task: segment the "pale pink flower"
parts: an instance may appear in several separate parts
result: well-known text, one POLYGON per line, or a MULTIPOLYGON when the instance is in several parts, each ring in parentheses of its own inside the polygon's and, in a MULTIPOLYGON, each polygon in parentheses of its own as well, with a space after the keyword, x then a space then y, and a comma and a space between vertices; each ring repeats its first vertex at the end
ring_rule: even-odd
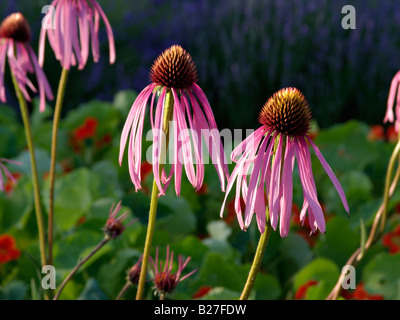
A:
POLYGON ((183 166, 190 182, 197 191, 201 188, 204 176, 203 136, 212 161, 217 171, 223 191, 225 186, 225 179, 228 175, 227 164, 219 132, 209 103, 203 91, 197 84, 197 71, 190 55, 181 46, 175 45, 162 53, 154 63, 150 77, 152 82, 139 94, 130 110, 121 135, 119 161, 121 165, 126 144, 128 141, 128 161, 130 177, 137 191, 141 188, 142 141, 144 122, 147 106, 149 101, 151 126, 154 134, 153 143, 152 162, 154 176, 161 195, 165 194, 172 177, 175 176, 175 194, 180 195, 183 166), (167 92, 171 92, 174 99, 172 118, 173 126, 173 142, 170 141, 169 146, 173 145, 173 156, 171 169, 168 176, 163 168, 160 173, 160 165, 163 161, 162 156, 162 136, 165 112, 165 102, 167 92))
POLYGON ((45 111, 46 99, 53 100, 53 94, 45 75, 38 63, 37 57, 29 44, 30 38, 30 28, 28 23, 21 13, 14 13, 7 17, 0 26, 0 100, 4 103, 6 100, 4 80, 5 69, 7 57, 10 69, 16 80, 19 88, 27 101, 32 101, 28 92, 28 88, 35 93, 38 92, 36 88, 28 77, 26 73, 35 73, 39 89, 40 101, 40 112, 45 111))
POLYGON ((384 123, 389 122, 391 123, 395 123, 395 130, 398 134, 400 127, 400 72, 399 70, 392 80, 387 103, 387 111, 384 119, 384 123), (394 107, 394 113, 393 110, 393 105, 394 107))
POLYGON ((18 161, 2 158, 0 158, 0 192, 3 192, 4 190, 4 182, 3 175, 1 171, 3 171, 6 177, 10 179, 13 183, 16 183, 16 180, 9 170, 7 168, 4 163, 10 163, 18 165, 22 165, 22 163, 18 161))
POLYGON ((110 64, 114 63, 116 56, 114 38, 111 26, 104 12, 96 0, 54 0, 51 4, 51 8, 46 14, 44 18, 45 22, 40 35, 39 46, 39 63, 43 67, 45 50, 45 42, 46 34, 57 59, 65 69, 69 70, 71 65, 73 66, 78 65, 78 69, 83 69, 88 59, 91 44, 93 58, 95 62, 98 62, 100 56, 99 39, 99 34, 100 16, 105 25, 109 42, 110 64))
POLYGON ((184 276, 181 275, 183 271, 192 257, 188 257, 184 262, 181 255, 178 256, 178 264, 177 271, 174 273, 172 272, 173 268, 173 258, 174 252, 169 250, 169 246, 167 246, 167 250, 165 262, 164 267, 162 261, 159 261, 159 249, 157 246, 155 261, 150 257, 149 258, 152 268, 154 279, 155 287, 157 291, 160 295, 167 294, 171 294, 175 289, 178 283, 189 277, 197 271, 197 268, 184 276))
POLYGON ((312 119, 308 103, 300 91, 294 88, 286 88, 275 93, 267 102, 260 113, 259 121, 262 125, 235 148, 231 155, 232 160, 237 163, 235 168, 228 181, 226 195, 221 211, 222 217, 226 200, 236 180, 236 187, 235 210, 239 224, 242 229, 247 229, 255 212, 260 233, 264 233, 266 222, 266 210, 268 206, 271 225, 275 231, 280 219, 280 234, 283 238, 288 235, 292 208, 293 190, 293 173, 295 158, 297 161, 303 192, 304 201, 299 220, 304 223, 307 211, 312 234, 318 229, 325 233, 325 221, 322 209, 318 200, 317 191, 313 176, 311 164, 311 157, 307 142, 309 142, 322 165, 337 190, 347 212, 349 212, 347 201, 342 187, 316 145, 312 141, 307 134, 312 119), (245 209, 241 208, 240 197, 244 199, 245 209))

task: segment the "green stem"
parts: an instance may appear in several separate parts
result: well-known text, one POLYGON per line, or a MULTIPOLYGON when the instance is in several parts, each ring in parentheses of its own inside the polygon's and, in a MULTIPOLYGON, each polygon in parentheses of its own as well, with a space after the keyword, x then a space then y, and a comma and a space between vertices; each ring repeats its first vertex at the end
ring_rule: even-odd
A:
POLYGON ((20 107, 25 133, 28 150, 30 155, 31 165, 32 178, 34 197, 35 212, 36 216, 38 231, 41 263, 42 267, 47 264, 46 255, 45 232, 43 213, 42 211, 40 193, 39 183, 37 169, 34 147, 28 109, 26 101, 19 87, 15 76, 11 73, 13 82, 20 107))
POLYGON ((100 249, 111 239, 107 236, 103 238, 103 239, 85 258, 80 261, 68 275, 61 284, 55 296, 54 296, 53 300, 57 300, 68 282, 72 277, 86 261, 87 261, 100 249))
POLYGON ((385 226, 386 222, 388 209, 389 195, 391 182, 391 178, 393 174, 393 170, 398 157, 400 152, 400 141, 398 141, 392 154, 389 163, 386 177, 384 193, 383 205, 383 209, 380 228, 381 235, 384 231, 385 226))
MULTIPOLYGON (((155 179, 154 178, 153 183, 150 206, 148 228, 147 226, 147 231, 144 249, 141 269, 136 298, 137 301, 143 299, 143 296, 145 283, 152 242, 156 218, 158 199, 159 190, 155 179)), ((165 149, 163 149, 163 140, 161 146, 161 150, 167 150, 169 141, 168 137, 169 133, 169 122, 172 117, 173 113, 174 99, 172 92, 168 91, 165 97, 164 107, 163 130, 165 134, 166 141, 165 142, 165 149)), ((160 173, 163 168, 163 164, 160 164, 160 173)))
POLYGON ((53 265, 53 242, 54 214, 54 196, 55 174, 56 161, 57 139, 58 129, 65 92, 66 85, 68 76, 68 69, 63 68, 60 79, 59 84, 55 108, 53 121, 53 125, 51 147, 50 177, 49 196, 48 228, 48 264, 53 265))
MULTIPOLYGON (((248 277, 241 295, 239 300, 247 300, 249 297, 251 292, 261 265, 262 261, 268 241, 270 237, 272 227, 270 226, 269 217, 263 234, 261 234, 254 258, 248 277)), ((268 218, 268 213, 267 216, 268 218)))

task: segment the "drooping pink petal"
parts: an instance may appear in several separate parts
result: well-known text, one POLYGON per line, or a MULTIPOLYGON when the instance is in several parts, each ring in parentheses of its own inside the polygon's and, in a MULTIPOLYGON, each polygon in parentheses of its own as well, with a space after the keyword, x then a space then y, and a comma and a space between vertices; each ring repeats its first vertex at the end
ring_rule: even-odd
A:
POLYGON ((113 32, 110 24, 107 17, 102 9, 98 3, 94 0, 89 0, 89 1, 97 12, 99 12, 105 24, 106 28, 106 30, 109 42, 110 60, 111 65, 115 62, 116 56, 116 52, 115 48, 113 32))
POLYGON ((257 183, 261 180, 263 175, 259 176, 261 171, 264 158, 264 154, 268 144, 269 140, 270 134, 264 137, 259 149, 258 152, 250 179, 248 190, 246 204, 247 202, 245 213, 245 227, 248 227, 251 221, 254 211, 256 205, 257 187, 257 183))
POLYGON ((130 130, 131 130, 133 121, 134 121, 135 115, 138 111, 138 109, 142 103, 148 104, 147 103, 147 101, 149 97, 153 90, 154 86, 153 84, 146 86, 138 96, 134 102, 130 110, 126 121, 125 122, 122 132, 120 141, 119 162, 119 163, 121 167, 125 147, 130 130))
POLYGON ((45 75, 43 70, 40 67, 38 63, 36 55, 30 46, 28 48, 30 55, 34 68, 38 85, 39 86, 40 100, 40 112, 43 112, 45 110, 46 100, 46 96, 48 100, 53 100, 54 98, 50 85, 45 75))
MULTIPOLYGON (((240 180, 243 175, 243 171, 245 166, 248 155, 255 151, 257 149, 260 142, 263 136, 263 131, 258 130, 252 133, 254 136, 254 144, 250 144, 238 162, 228 180, 227 186, 223 203, 221 207, 220 215, 221 219, 223 216, 225 206, 227 198, 236 180, 239 179, 238 181, 241 182, 240 180)), ((243 221, 241 216, 237 210, 237 215, 239 224, 242 230, 244 226, 243 221)))
POLYGON ((283 163, 282 184, 282 197, 280 221, 280 233, 281 237, 286 237, 289 231, 291 214, 292 209, 293 191, 293 170, 294 166, 295 158, 293 143, 289 137, 287 139, 284 164, 283 163))
MULTIPOLYGON (((319 149, 307 135, 306 136, 307 138, 314 150, 318 158, 335 187, 341 199, 343 204, 346 211, 349 212, 349 208, 345 194, 341 185, 332 170, 328 163, 326 161, 319 149)), ((306 144, 305 139, 301 137, 304 141, 304 143, 302 140, 302 145, 306 144)))
POLYGON ((195 158, 195 163, 197 164, 196 179, 196 191, 200 190, 203 183, 204 175, 204 169, 202 147, 201 131, 201 127, 196 125, 197 124, 194 120, 194 116, 190 109, 189 101, 186 95, 183 92, 182 96, 183 104, 185 105, 187 117, 189 121, 189 125, 191 130, 192 136, 193 147, 195 158))
POLYGON ((269 209, 271 221, 271 225, 275 231, 276 230, 278 221, 280 196, 281 194, 281 182, 282 152, 283 136, 281 135, 276 139, 279 139, 277 148, 275 153, 275 157, 272 164, 272 168, 271 175, 269 191, 270 191, 269 196, 269 209))
POLYGON ((389 122, 393 123, 394 122, 394 118, 393 107, 395 99, 399 84, 400 84, 400 71, 398 71, 392 80, 390 88, 389 95, 387 103, 387 111, 384 119, 384 123, 389 122))
POLYGON ((319 230, 324 233, 325 231, 325 220, 323 214, 322 209, 319 203, 316 190, 312 172, 311 169, 311 162, 307 153, 307 151, 309 155, 309 151, 307 145, 302 145, 297 139, 294 142, 301 183, 303 187, 304 194, 306 198, 309 205, 308 211, 312 210, 315 220, 319 230))
MULTIPOLYGON (((192 153, 191 146, 185 119, 185 110, 182 106, 179 100, 177 93, 173 87, 171 90, 173 94, 174 98, 174 110, 176 109, 177 118, 175 119, 177 123, 179 133, 178 134, 178 139, 182 142, 182 146, 180 150, 176 150, 179 154, 181 150, 182 159, 186 174, 191 184, 196 188, 196 183, 193 163, 192 158, 192 153)), ((178 157, 179 162, 181 157, 178 157)))
POLYGON ((6 59, 7 51, 7 47, 8 43, 6 39, 0 39, 0 99, 4 104, 6 101, 5 89, 4 82, 4 78, 6 59))
POLYGON ((212 158, 213 163, 218 165, 216 167, 221 183, 221 187, 224 192, 225 188, 225 177, 229 177, 227 162, 220 135, 213 115, 211 107, 206 96, 199 86, 195 82, 191 87, 191 89, 199 100, 205 112, 208 121, 210 126, 213 143, 213 145, 216 149, 216 153, 212 152, 211 151, 210 156, 216 156, 216 160, 212 158))

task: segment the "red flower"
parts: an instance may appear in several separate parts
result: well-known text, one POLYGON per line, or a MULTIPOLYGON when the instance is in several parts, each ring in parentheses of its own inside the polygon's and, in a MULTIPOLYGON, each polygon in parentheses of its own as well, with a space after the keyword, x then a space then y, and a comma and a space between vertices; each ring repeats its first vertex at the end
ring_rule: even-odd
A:
POLYGON ((390 253, 394 254, 400 252, 400 225, 398 225, 395 230, 384 235, 382 241, 384 246, 387 247, 388 247, 390 253))
POLYGON ((0 263, 6 263, 12 260, 17 260, 20 256, 20 251, 17 249, 15 239, 11 236, 7 234, 2 234, 4 235, 0 235, 0 263))
POLYGON ((391 142, 396 142, 398 139, 398 134, 395 129, 395 127, 396 126, 392 125, 387 128, 386 136, 388 141, 391 142))
POLYGON ((376 294, 372 295, 367 292, 364 288, 364 283, 360 282, 357 286, 355 290, 351 293, 343 292, 342 296, 347 299, 350 300, 383 300, 383 296, 381 295, 376 294))
POLYGON ((201 286, 198 290, 192 297, 194 299, 200 298, 206 295, 211 291, 212 287, 210 286, 201 286))
MULTIPOLYGON (((225 222, 229 225, 231 225, 235 219, 236 218, 235 203, 235 199, 233 198, 232 200, 228 202, 227 207, 227 211, 228 213, 226 217, 224 217, 225 222)), ((245 207, 245 204, 243 199, 241 196, 240 201, 240 205, 243 211, 245 207)))
POLYGON ((149 162, 145 161, 141 163, 141 177, 143 181, 146 179, 149 174, 151 174, 152 170, 152 166, 149 162))
POLYGON ((368 134, 367 138, 369 141, 373 141, 384 140, 385 138, 385 130, 383 126, 381 125, 371 125, 368 134))
POLYGON ((305 299, 307 291, 310 286, 314 286, 318 284, 318 281, 314 280, 309 280, 309 281, 299 287, 295 294, 295 298, 296 300, 300 300, 305 299))
POLYGON ((201 187, 198 191, 196 191, 197 194, 202 195, 207 194, 208 192, 208 187, 206 183, 204 182, 201 187))
POLYGON ((75 129, 74 135, 77 140, 83 140, 94 137, 95 136, 98 123, 97 119, 92 117, 88 117, 83 125, 75 129))

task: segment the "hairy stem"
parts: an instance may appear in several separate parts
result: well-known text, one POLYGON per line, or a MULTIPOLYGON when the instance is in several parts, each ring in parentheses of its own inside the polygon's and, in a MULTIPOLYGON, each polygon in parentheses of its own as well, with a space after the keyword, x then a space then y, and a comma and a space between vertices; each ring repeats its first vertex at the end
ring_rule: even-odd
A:
MULTIPOLYGON (((157 209, 159 190, 155 179, 154 177, 150 205, 149 218, 144 249, 141 269, 136 298, 137 301, 143 299, 143 296, 148 265, 150 255, 151 247, 155 225, 157 209)), ((174 99, 172 92, 168 91, 166 94, 164 105, 163 132, 164 131, 166 139, 165 143, 166 147, 165 149, 161 148, 163 150, 167 150, 168 146, 169 122, 172 117, 173 113, 174 99)), ((159 164, 160 168, 159 172, 161 172, 163 168, 163 164, 159 164)), ((161 145, 163 146, 163 142, 161 145)))
MULTIPOLYGON (((272 227, 270 225, 269 219, 267 219, 266 229, 265 229, 263 234, 261 234, 254 258, 248 277, 241 295, 239 300, 247 300, 251 292, 253 287, 256 280, 257 275, 259 271, 268 241, 270 237, 272 227)), ((267 216, 268 218, 268 213, 267 216)))
POLYGON ((32 178, 33 189, 34 195, 34 200, 36 219, 37 223, 39 240, 40 252, 40 258, 42 267, 47 265, 46 253, 45 230, 43 214, 41 204, 40 190, 37 169, 34 147, 28 109, 26 101, 19 87, 15 76, 11 73, 14 86, 19 103, 22 118, 25 132, 26 140, 30 157, 32 178))
POLYGON ((50 177, 49 196, 48 228, 48 262, 51 266, 53 263, 53 243, 54 211, 54 196, 55 174, 56 161, 57 141, 58 129, 60 117, 64 99, 65 91, 68 75, 68 69, 63 68, 60 79, 59 84, 55 108, 53 121, 53 125, 51 147, 50 177))

